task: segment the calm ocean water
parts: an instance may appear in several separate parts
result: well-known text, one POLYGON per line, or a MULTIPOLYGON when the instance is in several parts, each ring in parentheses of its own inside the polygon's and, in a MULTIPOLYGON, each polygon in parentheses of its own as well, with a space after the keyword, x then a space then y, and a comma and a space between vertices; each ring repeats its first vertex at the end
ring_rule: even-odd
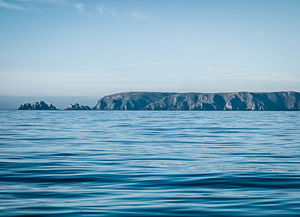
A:
POLYGON ((11 216, 273 216, 300 216, 300 112, 222 112, 218 111, 180 112, 126 111, 0 111, 0 216, 11 216))

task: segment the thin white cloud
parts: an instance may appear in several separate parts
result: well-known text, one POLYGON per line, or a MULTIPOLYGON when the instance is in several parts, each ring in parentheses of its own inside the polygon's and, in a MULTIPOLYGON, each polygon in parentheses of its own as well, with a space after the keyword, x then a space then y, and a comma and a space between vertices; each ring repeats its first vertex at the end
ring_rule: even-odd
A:
POLYGON ((5 2, 7 1, 1 0, 0 1, 0 7, 10 9, 20 10, 24 10, 24 8, 18 5, 13 4, 9 3, 5 2))
POLYGON ((98 3, 96 7, 98 14, 103 15, 105 12, 105 6, 104 5, 100 3, 99 5, 98 3))
POLYGON ((106 7, 104 4, 100 3, 96 5, 96 9, 99 15, 107 14, 112 16, 115 17, 116 17, 122 14, 122 13, 119 12, 121 11, 117 11, 115 7, 106 7))
POLYGON ((169 61, 165 60, 156 60, 152 61, 138 62, 132 64, 126 65, 129 67, 138 67, 151 66, 155 66, 164 65, 169 63, 169 61))
POLYGON ((208 71, 210 71, 211 72, 216 70, 217 69, 213 66, 209 66, 211 67, 208 67, 208 71))
POLYGON ((100 3, 96 5, 96 9, 99 15, 108 14, 114 17, 118 16, 119 14, 115 8, 116 7, 106 7, 104 4, 100 3))
POLYGON ((106 7, 104 4, 100 3, 96 5, 96 9, 99 15, 105 15, 103 14, 110 15, 113 17, 130 17, 139 20, 149 20, 152 18, 146 14, 140 11, 136 10, 131 11, 123 10, 118 10, 114 7, 106 7))
POLYGON ((206 76, 211 76, 213 72, 213 75, 223 79, 238 79, 248 81, 267 81, 272 82, 270 81, 277 82, 281 81, 284 82, 300 82, 300 77, 295 75, 282 73, 278 72, 255 71, 244 70, 240 69, 225 70, 221 70, 214 68, 214 70, 210 70, 210 73, 206 76))
POLYGON ((31 2, 42 3, 57 4, 64 4, 65 2, 65 0, 17 0, 20 2, 31 2))
MULTIPOLYGON (((52 8, 52 6, 57 6, 61 7, 72 8, 83 14, 87 14, 91 12, 89 10, 91 5, 86 4, 79 0, 74 1, 60 0, 14 0, 14 3, 10 3, 13 1, 5 0, 0 0, 0 7, 4 8, 22 10, 42 12, 45 11, 51 11, 57 8, 52 8)), ((107 6, 102 3, 93 4, 94 12, 96 11, 98 15, 105 15, 114 17, 133 18, 137 20, 149 20, 152 18, 146 14, 139 10, 123 10, 119 8, 115 8, 114 6, 107 6)))
POLYGON ((50 6, 64 6, 68 5, 66 1, 64 0, 15 0, 14 3, 8 3, 8 0, 0 0, 0 7, 11 9, 21 10, 32 11, 41 12, 45 10, 45 9, 50 10, 50 6), (49 5, 49 8, 45 8, 45 5, 49 5))
POLYGON ((112 15, 114 18, 117 14, 116 10, 113 6, 110 10, 111 15, 112 15))
POLYGON ((292 75, 281 75, 277 73, 271 73, 273 74, 250 75, 247 77, 245 77, 249 80, 255 80, 266 81, 289 82, 300 82, 300 78, 296 76, 292 75))
POLYGON ((132 13, 132 17, 136 19, 143 20, 150 20, 150 16, 149 16, 145 14, 140 11, 133 11, 132 13))
POLYGON ((84 7, 85 9, 85 5, 82 3, 76 3, 73 5, 75 9, 82 13, 85 11, 84 7))

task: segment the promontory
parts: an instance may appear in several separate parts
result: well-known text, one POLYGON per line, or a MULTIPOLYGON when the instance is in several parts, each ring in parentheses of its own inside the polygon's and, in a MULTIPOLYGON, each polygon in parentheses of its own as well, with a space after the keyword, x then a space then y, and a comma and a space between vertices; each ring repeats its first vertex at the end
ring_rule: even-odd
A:
POLYGON ((127 92, 114 94, 101 98, 93 109, 98 110, 240 110, 242 111, 247 110, 270 111, 281 111, 300 110, 300 92, 285 91, 283 92, 241 92, 219 93, 181 93, 159 92, 127 92))

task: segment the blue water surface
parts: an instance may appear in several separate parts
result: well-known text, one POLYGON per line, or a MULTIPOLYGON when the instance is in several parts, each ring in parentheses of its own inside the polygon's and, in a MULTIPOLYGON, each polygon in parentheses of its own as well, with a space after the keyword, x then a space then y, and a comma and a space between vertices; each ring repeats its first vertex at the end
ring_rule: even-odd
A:
POLYGON ((300 112, 276 112, 200 111, 196 112, 182 111, 29 111, 0 111, 0 215, 8 217, 13 216, 271 216, 300 216, 300 112))

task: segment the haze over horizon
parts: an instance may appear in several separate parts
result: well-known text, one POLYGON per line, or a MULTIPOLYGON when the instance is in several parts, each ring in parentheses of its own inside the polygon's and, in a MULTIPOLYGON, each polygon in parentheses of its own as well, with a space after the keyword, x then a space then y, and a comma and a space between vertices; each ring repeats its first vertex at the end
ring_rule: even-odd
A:
POLYGON ((204 92, 261 91, 300 91, 300 1, 293 0, 281 1, 275 0, 229 1, 214 0, 200 1, 193 0, 185 1, 141 1, 67 0, 0 0, 0 96, 28 96, 32 97, 47 96, 80 96, 99 97, 117 92, 132 91, 204 92))

